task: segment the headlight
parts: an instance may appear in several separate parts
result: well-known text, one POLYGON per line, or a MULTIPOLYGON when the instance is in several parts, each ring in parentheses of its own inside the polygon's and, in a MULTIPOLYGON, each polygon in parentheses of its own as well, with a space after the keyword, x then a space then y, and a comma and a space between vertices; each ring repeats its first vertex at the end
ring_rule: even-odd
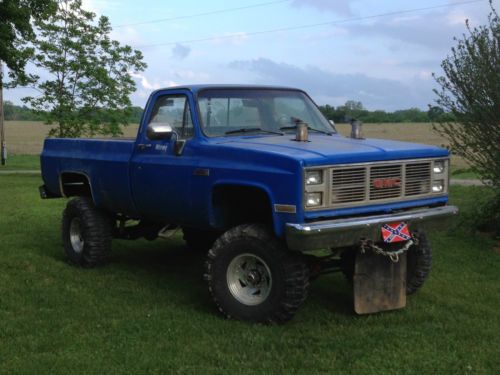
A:
POLYGON ((445 168, 445 162, 442 160, 438 161, 436 161, 434 162, 433 171, 434 173, 439 174, 443 172, 445 168))
POLYGON ((306 206, 308 207, 312 207, 321 206, 322 204, 322 193, 320 192, 316 192, 312 193, 307 193, 306 196, 306 206))
POLYGON ((322 171, 307 171, 306 174, 305 178, 306 180, 306 185, 317 185, 322 183, 322 171))
POLYGON ((444 180, 435 180, 433 183, 432 188, 432 192, 435 193, 443 192, 444 188, 444 180))

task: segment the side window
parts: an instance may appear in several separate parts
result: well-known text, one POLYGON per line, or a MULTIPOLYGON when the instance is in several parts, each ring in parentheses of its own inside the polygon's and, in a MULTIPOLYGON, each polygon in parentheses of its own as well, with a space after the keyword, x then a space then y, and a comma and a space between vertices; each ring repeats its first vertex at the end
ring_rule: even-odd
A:
POLYGON ((153 108, 149 123, 163 123, 171 125, 178 134, 180 138, 185 139, 191 138, 193 135, 193 126, 189 103, 185 95, 166 95, 158 98, 153 108))

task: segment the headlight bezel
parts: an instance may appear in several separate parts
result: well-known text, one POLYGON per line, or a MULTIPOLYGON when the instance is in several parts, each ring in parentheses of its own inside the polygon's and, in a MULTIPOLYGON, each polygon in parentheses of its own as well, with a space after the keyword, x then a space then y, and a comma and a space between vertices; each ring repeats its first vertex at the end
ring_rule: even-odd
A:
POLYGON ((441 195, 448 194, 449 187, 450 165, 450 158, 438 158, 433 160, 431 170, 431 179, 430 194, 435 195, 441 195), (435 189, 435 184, 438 183, 441 185, 441 189, 435 189))
POLYGON ((445 181, 441 179, 442 180, 433 180, 431 188, 432 193, 437 194, 443 193, 445 189, 445 181))
POLYGON ((319 169, 314 169, 316 170, 306 170, 305 173, 305 182, 306 186, 322 185, 323 181, 323 177, 324 171, 319 169))
POLYGON ((310 208, 314 208, 321 207, 323 204, 323 192, 309 192, 305 194, 306 200, 306 207, 310 208), (313 198, 311 197, 315 196, 316 200, 316 202, 314 202, 313 198), (311 199, 314 203, 310 204, 311 199))
POLYGON ((439 160, 435 160, 433 163, 432 170, 433 174, 443 174, 444 171, 445 173, 446 167, 446 160, 440 159, 439 160))

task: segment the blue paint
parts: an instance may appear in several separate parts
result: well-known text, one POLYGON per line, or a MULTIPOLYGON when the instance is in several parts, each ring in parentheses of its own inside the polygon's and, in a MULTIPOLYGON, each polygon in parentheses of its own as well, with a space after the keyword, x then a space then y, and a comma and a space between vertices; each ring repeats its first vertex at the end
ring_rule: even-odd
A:
POLYGON ((77 172, 87 175, 90 179, 94 201, 99 206, 110 211, 123 213, 135 218, 142 218, 203 228, 214 226, 216 219, 212 205, 212 193, 215 186, 232 185, 249 186, 261 189, 268 197, 272 208, 276 204, 296 205, 296 214, 273 213, 274 230, 280 237, 287 222, 302 223, 309 220, 330 218, 347 215, 356 215, 414 207, 447 203, 446 197, 370 206, 310 212, 305 213, 303 209, 303 186, 302 175, 304 167, 353 163, 448 156, 448 150, 437 147, 403 142, 374 139, 355 140, 335 134, 330 136, 310 132, 310 142, 294 142, 292 133, 283 136, 266 134, 240 135, 207 138, 201 130, 196 103, 198 91, 219 86, 199 85, 160 90, 152 93, 144 111, 136 140, 62 139, 46 139, 41 157, 42 175, 47 188, 53 193, 60 194, 59 175, 64 172, 77 172), (187 141, 182 156, 174 155, 174 139, 167 141, 151 141, 146 138, 146 127, 157 99, 164 94, 182 94, 188 97, 194 129, 193 138, 187 141), (207 176, 193 175, 196 169, 207 169, 211 172, 207 176), (148 149, 139 149, 138 144, 152 144, 148 149))

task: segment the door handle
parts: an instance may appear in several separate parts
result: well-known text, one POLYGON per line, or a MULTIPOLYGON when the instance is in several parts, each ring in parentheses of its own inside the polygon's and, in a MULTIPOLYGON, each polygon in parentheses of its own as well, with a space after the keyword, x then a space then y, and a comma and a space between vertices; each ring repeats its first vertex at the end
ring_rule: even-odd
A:
POLYGON ((148 148, 150 148, 153 146, 150 144, 138 144, 137 146, 140 150, 144 150, 148 148))

